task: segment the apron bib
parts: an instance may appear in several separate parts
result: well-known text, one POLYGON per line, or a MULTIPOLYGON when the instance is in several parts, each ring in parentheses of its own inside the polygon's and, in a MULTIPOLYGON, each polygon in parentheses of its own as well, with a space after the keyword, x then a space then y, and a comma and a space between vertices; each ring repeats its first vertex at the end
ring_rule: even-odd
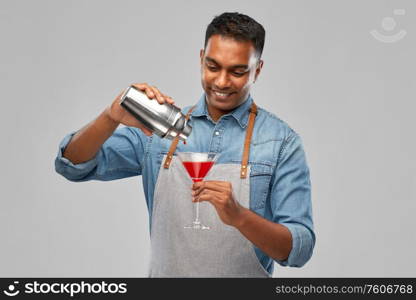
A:
MULTIPOLYGON (((192 223, 195 217, 195 205, 192 201, 191 188, 193 183, 179 159, 173 154, 178 143, 174 141, 169 152, 164 158, 165 164, 161 164, 155 190, 152 216, 151 237, 151 258, 149 272, 149 277, 271 277, 260 263, 255 253, 253 244, 240 233, 235 227, 224 224, 219 217, 216 210, 210 202, 200 202, 199 218, 203 224, 209 226, 210 230, 197 230, 184 228, 192 223)), ((250 183, 248 175, 250 171, 248 164, 248 146, 250 142, 256 109, 253 103, 254 108, 247 131, 242 165, 234 164, 215 164, 204 180, 218 180, 231 182, 233 189, 233 196, 242 206, 249 208, 250 183)))

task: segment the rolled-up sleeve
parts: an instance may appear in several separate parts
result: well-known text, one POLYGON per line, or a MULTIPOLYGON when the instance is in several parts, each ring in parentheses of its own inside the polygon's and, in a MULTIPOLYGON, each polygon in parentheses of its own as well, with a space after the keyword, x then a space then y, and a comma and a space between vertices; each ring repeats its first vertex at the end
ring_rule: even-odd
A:
POLYGON ((69 160, 63 156, 64 150, 74 136, 75 132, 66 135, 59 145, 58 153, 55 162, 55 171, 60 174, 70 181, 79 182, 91 180, 97 180, 106 181, 141 175, 142 171, 142 162, 145 152, 145 145, 148 138, 139 129, 128 127, 124 127, 118 129, 107 139, 98 152, 95 157, 88 161, 78 164, 74 164, 69 160))
POLYGON ((273 221, 287 227, 292 236, 292 248, 287 259, 283 261, 276 260, 281 266, 301 267, 311 258, 315 243, 315 234, 313 228, 312 211, 310 174, 306 159, 306 157, 300 137, 294 131, 286 139, 283 144, 279 155, 278 164, 272 178, 271 203, 273 215, 273 221))

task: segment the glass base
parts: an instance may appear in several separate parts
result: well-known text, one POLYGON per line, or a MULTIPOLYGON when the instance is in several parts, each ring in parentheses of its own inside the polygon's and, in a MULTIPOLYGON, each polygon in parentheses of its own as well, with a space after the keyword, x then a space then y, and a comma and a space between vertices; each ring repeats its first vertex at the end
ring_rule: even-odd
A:
POLYGON ((208 230, 211 228, 200 223, 202 222, 199 221, 195 221, 191 224, 193 225, 186 226, 183 228, 188 229, 206 230, 208 230))

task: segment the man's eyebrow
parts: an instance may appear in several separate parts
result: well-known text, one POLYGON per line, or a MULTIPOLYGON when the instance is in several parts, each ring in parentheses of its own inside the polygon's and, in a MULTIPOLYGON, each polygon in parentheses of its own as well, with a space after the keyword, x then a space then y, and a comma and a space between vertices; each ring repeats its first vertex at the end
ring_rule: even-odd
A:
MULTIPOLYGON (((248 65, 244 64, 236 64, 238 65, 234 65, 230 67, 230 69, 241 68, 248 69, 248 65)), ((213 63, 217 65, 220 65, 216 60, 207 56, 204 58, 208 61, 213 63)))

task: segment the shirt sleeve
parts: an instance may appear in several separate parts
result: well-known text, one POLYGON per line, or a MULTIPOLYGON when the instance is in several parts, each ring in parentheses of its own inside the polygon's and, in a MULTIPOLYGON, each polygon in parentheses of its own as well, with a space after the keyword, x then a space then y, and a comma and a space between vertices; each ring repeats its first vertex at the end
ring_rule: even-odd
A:
POLYGON ((141 175, 142 171, 142 162, 145 152, 145 148, 148 138, 138 129, 130 127, 123 127, 114 131, 113 135, 108 138, 102 146, 94 158, 88 161, 78 164, 74 164, 62 155, 66 147, 69 143, 75 133, 68 134, 60 143, 58 153, 55 162, 55 171, 60 174, 70 181, 79 182, 91 180, 95 180, 106 181, 141 175))
POLYGON ((283 144, 280 152, 277 166, 274 174, 272 177, 271 203, 273 216, 273 221, 287 227, 292 236, 292 249, 287 259, 283 261, 276 260, 281 266, 301 267, 311 258, 315 242, 315 234, 313 229, 310 174, 301 140, 296 133, 292 132, 283 144))

